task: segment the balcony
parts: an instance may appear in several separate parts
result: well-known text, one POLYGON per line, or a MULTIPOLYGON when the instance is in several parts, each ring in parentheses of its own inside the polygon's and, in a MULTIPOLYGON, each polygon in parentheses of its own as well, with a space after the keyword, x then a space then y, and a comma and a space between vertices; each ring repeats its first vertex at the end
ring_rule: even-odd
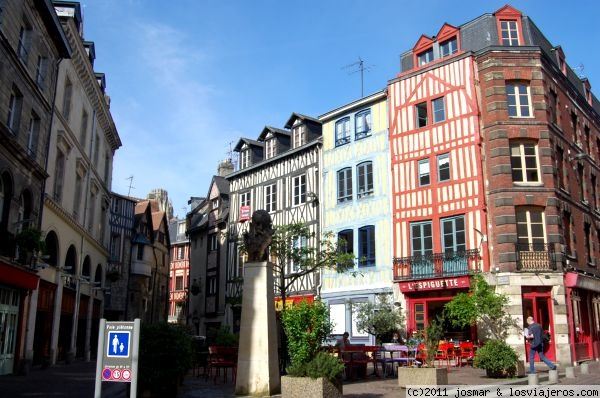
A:
POLYGON ((517 270, 522 271, 555 271, 557 268, 556 258, 553 244, 541 243, 536 243, 532 244, 515 244, 517 270))
POLYGON ((467 275, 471 272, 478 271, 480 258, 478 249, 455 252, 435 253, 399 258, 394 258, 394 281, 437 278, 467 275))

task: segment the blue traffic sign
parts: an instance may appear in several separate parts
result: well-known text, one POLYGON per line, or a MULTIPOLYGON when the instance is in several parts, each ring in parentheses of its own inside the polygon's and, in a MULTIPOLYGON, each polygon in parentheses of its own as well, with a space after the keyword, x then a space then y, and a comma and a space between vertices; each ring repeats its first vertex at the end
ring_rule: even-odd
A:
POLYGON ((122 331, 116 332, 108 331, 108 338, 106 343, 107 349, 107 357, 118 357, 125 358, 129 357, 129 352, 131 332, 127 331, 122 331))

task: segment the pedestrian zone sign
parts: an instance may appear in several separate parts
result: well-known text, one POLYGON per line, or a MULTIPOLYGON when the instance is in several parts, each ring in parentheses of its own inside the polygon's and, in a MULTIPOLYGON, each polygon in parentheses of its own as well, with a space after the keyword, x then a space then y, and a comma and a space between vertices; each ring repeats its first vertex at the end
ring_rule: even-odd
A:
POLYGON ((131 331, 108 331, 108 338, 106 343, 107 349, 107 357, 118 357, 125 358, 129 357, 129 350, 131 338, 131 331))

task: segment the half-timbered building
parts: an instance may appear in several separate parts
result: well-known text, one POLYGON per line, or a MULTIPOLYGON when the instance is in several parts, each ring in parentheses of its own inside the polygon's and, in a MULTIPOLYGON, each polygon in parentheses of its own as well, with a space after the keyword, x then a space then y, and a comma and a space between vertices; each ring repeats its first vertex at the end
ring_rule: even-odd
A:
MULTIPOLYGON (((319 167, 322 147, 321 136, 322 123, 317 119, 293 112, 283 129, 265 126, 257 141, 241 138, 234 150, 239 153, 239 169, 226 177, 230 184, 230 222, 228 234, 227 285, 227 299, 233 303, 239 303, 241 297, 243 257, 240 253, 240 245, 243 232, 248 229, 248 222, 253 212, 260 209, 268 211, 275 226, 297 223, 301 223, 307 226, 315 237, 298 243, 315 247, 319 244, 320 224, 319 204, 320 190, 320 180, 319 167)), ((292 301, 304 298, 311 300, 318 292, 320 272, 313 272, 298 278, 286 292, 286 301, 292 301)), ((286 275, 293 275, 295 271, 293 264, 286 264, 286 275)), ((238 324, 240 313, 235 313, 233 319, 234 324, 238 324)), ((281 292, 276 289, 275 295, 281 297, 281 292)))
POLYGON ((187 232, 186 219, 173 218, 169 222, 169 234, 171 241, 170 257, 171 261, 169 271, 170 276, 169 285, 169 298, 168 321, 174 323, 185 323, 186 319, 188 298, 190 285, 189 284, 189 259, 190 245, 189 238, 186 233, 187 232))
MULTIPOLYGON (((492 13, 483 15, 461 26, 443 25, 434 37, 422 36, 413 48, 401 55, 401 73, 389 83, 390 147, 391 151, 394 279, 406 302, 409 329, 422 329, 456 293, 469 289, 469 273, 484 272, 497 291, 509 294, 511 315, 525 326, 526 317, 532 315, 552 337, 545 351, 550 359, 568 363, 591 358, 600 333, 600 280, 595 258, 600 254, 597 176, 600 169, 600 105, 592 94, 589 80, 576 75, 566 62, 562 48, 551 44, 528 16, 508 5, 492 13)), ((512 332, 508 342, 518 349, 525 360, 528 348, 519 332, 512 332)), ((446 324, 451 338, 474 338, 475 330, 454 330, 446 324)))
POLYGON ((392 281, 390 187, 390 164, 388 130, 387 90, 384 90, 337 108, 319 117, 323 124, 323 151, 321 205, 322 210, 321 229, 335 234, 345 251, 356 255, 356 264, 352 272, 340 274, 334 270, 323 270, 321 297, 328 303, 331 319, 334 324, 333 334, 341 336, 347 330, 353 343, 374 344, 374 337, 357 328, 352 309, 355 304, 367 301, 375 302, 381 294, 392 294, 392 281))

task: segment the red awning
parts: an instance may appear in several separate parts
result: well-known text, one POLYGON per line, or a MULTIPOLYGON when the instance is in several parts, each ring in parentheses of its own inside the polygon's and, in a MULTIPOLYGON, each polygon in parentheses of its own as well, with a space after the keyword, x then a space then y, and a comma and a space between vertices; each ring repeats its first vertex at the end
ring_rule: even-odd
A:
POLYGON ((13 286, 18 288, 31 290, 35 290, 38 286, 39 276, 35 272, 20 268, 16 266, 0 261, 0 283, 13 286))

